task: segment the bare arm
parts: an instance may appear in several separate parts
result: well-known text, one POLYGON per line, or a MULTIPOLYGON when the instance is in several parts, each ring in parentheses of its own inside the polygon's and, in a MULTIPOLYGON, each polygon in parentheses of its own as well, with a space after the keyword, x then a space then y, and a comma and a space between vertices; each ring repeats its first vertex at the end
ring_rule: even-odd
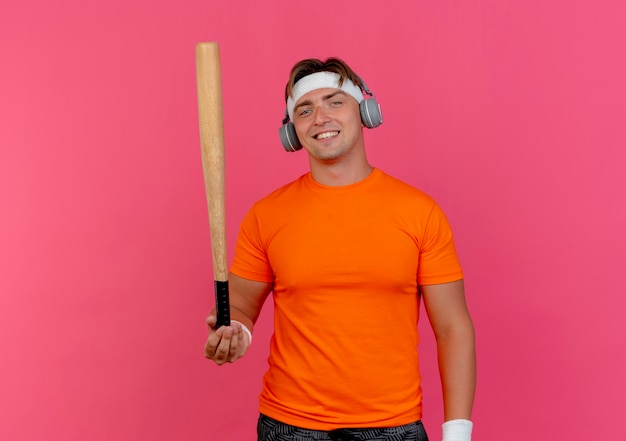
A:
POLYGON ((463 280, 454 282, 435 285, 421 286, 425 307, 431 323, 436 339, 440 374, 442 383, 444 406, 444 420, 462 419, 471 420, 471 414, 475 392, 476 378, 476 364, 474 327, 466 304, 463 280))
MULTIPOLYGON (((229 285, 230 311, 231 319, 241 323, 252 332, 254 324, 258 318, 265 300, 272 289, 272 283, 259 282, 241 278, 231 273, 228 281, 229 285)), ((217 321, 214 308, 206 319, 209 330, 209 335, 205 347, 205 357, 212 360, 219 365, 229 362, 233 362, 245 354, 250 344, 249 340, 240 324, 234 323, 229 326, 223 326, 218 329, 215 328, 217 321)))

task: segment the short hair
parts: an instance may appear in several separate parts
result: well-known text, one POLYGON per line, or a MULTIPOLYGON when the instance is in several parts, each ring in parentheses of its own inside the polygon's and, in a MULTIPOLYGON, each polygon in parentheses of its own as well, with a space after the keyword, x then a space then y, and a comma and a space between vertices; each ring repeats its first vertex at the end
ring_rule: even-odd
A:
POLYGON ((291 70, 290 76, 285 88, 285 102, 291 95, 295 84, 304 77, 319 72, 332 72, 339 75, 339 79, 338 86, 340 87, 347 78, 362 90, 364 86, 360 78, 344 61, 338 58, 332 57, 325 60, 315 59, 305 59, 296 63, 291 70))

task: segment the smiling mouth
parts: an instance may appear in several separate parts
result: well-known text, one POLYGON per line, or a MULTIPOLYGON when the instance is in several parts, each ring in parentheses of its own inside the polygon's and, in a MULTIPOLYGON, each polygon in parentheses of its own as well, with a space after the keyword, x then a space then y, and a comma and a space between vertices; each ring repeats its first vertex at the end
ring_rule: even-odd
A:
POLYGON ((331 138, 332 138, 338 135, 339 133, 339 131, 331 131, 329 132, 324 132, 319 134, 315 136, 315 139, 320 140, 331 138))

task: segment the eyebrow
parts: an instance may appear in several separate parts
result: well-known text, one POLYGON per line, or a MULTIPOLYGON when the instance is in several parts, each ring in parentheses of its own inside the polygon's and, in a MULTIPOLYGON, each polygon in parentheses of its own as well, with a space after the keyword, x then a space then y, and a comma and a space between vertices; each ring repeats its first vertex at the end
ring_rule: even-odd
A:
MULTIPOLYGON (((332 98, 337 95, 341 95, 348 96, 345 92, 341 90, 336 91, 322 97, 322 100, 325 101, 332 98)), ((294 112, 300 108, 312 105, 312 101, 308 100, 305 100, 294 107, 294 112)))

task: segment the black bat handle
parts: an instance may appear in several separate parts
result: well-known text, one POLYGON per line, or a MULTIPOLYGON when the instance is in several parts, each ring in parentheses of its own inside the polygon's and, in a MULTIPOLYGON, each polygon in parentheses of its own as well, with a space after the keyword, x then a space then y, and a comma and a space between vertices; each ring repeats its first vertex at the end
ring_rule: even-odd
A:
POLYGON ((215 281, 216 314, 217 318, 217 322, 216 327, 218 328, 222 326, 230 326, 230 320, 229 295, 228 281, 215 281))

